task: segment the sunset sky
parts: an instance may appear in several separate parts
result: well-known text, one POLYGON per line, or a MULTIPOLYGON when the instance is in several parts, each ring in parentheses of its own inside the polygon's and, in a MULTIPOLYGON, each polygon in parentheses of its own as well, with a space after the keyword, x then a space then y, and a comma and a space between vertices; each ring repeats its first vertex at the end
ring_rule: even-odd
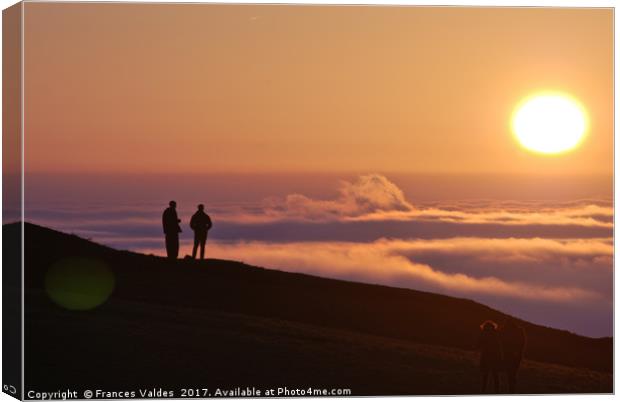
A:
POLYGON ((28 171, 167 172, 311 172, 358 171, 457 173, 610 173, 612 165, 612 11, 608 9, 361 7, 339 6, 202 5, 26 3, 25 8, 26 161, 28 171), (578 150, 558 158, 542 158, 518 147, 510 134, 509 117, 519 101, 534 92, 549 89, 569 92, 584 104, 592 122, 589 136, 578 150))
MULTIPOLYGON (((82 236, 121 249, 164 255, 161 213, 171 199, 177 200, 182 229, 181 258, 191 246, 191 231, 187 224, 198 203, 204 203, 215 224, 207 242, 207 256, 322 276, 417 289, 470 298, 527 320, 592 336, 610 336, 613 330, 613 13, 612 9, 406 7, 158 4, 25 3, 25 220, 82 236), (576 99, 589 123, 584 137, 568 151, 550 156, 523 148, 512 133, 513 113, 525 98, 546 91, 558 91, 576 99)), ((560 115, 559 122, 574 122, 574 115, 560 115)))

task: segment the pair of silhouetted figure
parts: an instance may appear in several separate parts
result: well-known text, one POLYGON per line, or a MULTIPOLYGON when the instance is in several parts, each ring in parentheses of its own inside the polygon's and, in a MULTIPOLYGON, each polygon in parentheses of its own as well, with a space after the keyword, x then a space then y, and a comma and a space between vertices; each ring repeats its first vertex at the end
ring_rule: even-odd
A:
POLYGON ((511 319, 507 319, 501 328, 494 322, 490 320, 485 321, 480 327, 481 328, 478 340, 477 346, 480 352, 481 391, 485 393, 489 377, 493 380, 494 393, 499 393, 499 372, 505 373, 509 393, 515 393, 517 373, 519 369, 525 347, 526 340, 525 333, 522 327, 518 326, 515 321, 511 319))
MULTIPOLYGON (((180 225, 181 220, 177 216, 175 201, 170 201, 169 206, 164 212, 162 216, 162 223, 165 236, 167 256, 171 259, 177 259, 179 250, 179 233, 182 232, 180 225)), ((192 256, 195 260, 198 247, 200 246, 200 258, 204 260, 204 254, 208 231, 212 228, 212 222, 208 214, 204 213, 204 205, 200 204, 197 211, 192 217, 190 221, 190 226, 194 233, 194 243, 192 256)))

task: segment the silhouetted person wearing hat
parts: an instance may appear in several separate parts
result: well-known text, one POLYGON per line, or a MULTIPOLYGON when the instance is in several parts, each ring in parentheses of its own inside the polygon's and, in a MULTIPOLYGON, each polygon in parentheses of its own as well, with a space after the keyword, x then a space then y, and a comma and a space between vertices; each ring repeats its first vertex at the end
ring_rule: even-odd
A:
POLYGON ((209 216, 204 211, 204 204, 198 205, 198 209, 191 219, 190 224, 191 229, 194 231, 194 243, 192 255, 192 258, 196 259, 196 254, 198 246, 200 245, 200 260, 204 259, 204 253, 207 236, 208 231, 212 228, 212 222, 209 216))
POLYGON ((502 348, 503 360, 503 368, 506 374, 509 393, 515 393, 517 375, 523 356, 526 343, 526 337, 524 329, 518 325, 513 319, 508 318, 505 322, 503 326, 499 331, 499 335, 502 348))
POLYGON ((493 392, 498 394, 499 388, 499 374, 502 358, 502 353, 497 324, 490 319, 480 325, 480 332, 477 344, 477 347, 480 351, 481 392, 485 394, 488 381, 489 373, 493 381, 493 392))
POLYGON ((162 218, 163 230, 165 234, 166 249, 168 258, 175 259, 178 257, 179 247, 179 233, 182 231, 179 224, 182 221, 177 217, 176 206, 176 201, 170 201, 169 206, 163 213, 162 218))

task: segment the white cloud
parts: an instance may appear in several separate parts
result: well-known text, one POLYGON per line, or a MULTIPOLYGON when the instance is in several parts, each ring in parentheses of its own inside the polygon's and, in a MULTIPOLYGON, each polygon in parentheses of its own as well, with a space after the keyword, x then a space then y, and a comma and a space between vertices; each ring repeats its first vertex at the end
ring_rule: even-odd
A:
POLYGON ((299 218, 311 220, 332 220, 347 217, 358 217, 374 213, 399 212, 406 212, 413 211, 413 207, 406 199, 401 189, 384 176, 377 174, 369 174, 358 177, 355 182, 342 181, 338 198, 331 200, 316 200, 300 194, 290 194, 284 200, 275 198, 267 200, 265 206, 267 215, 276 218, 299 218))

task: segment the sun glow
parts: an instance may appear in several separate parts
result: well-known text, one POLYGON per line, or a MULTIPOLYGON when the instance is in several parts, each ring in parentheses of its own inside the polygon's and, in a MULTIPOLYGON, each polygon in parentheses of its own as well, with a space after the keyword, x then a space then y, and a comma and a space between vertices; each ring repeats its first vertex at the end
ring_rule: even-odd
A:
POLYGON ((584 108, 578 101, 568 94, 556 92, 547 92, 534 95, 526 99, 517 106, 512 118, 512 130, 519 143, 528 150, 544 154, 556 154, 569 151, 577 147, 583 140, 587 131, 588 125, 587 115, 584 108))

